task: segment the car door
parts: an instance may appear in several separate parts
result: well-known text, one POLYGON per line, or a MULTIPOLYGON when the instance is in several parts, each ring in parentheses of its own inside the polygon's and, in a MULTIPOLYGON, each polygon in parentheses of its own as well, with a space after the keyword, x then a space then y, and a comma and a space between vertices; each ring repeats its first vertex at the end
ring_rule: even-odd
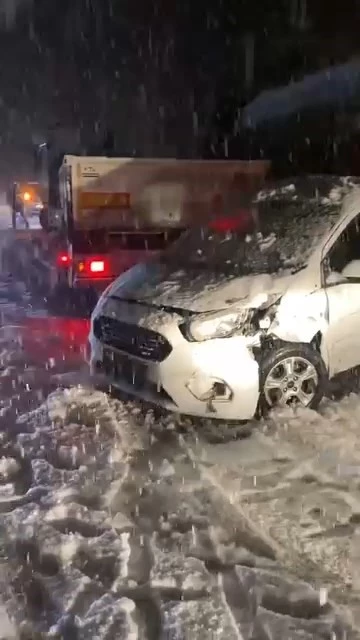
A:
POLYGON ((330 376, 360 365, 360 216, 358 215, 350 222, 327 252, 323 259, 322 266, 325 283, 325 288, 328 304, 328 329, 324 337, 326 349, 328 353, 330 376))

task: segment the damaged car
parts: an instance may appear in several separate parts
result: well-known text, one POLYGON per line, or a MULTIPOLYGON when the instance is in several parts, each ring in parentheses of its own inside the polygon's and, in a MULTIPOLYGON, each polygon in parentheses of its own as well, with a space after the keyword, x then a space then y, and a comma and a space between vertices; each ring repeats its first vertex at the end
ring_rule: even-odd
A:
POLYGON ((253 418, 259 411, 290 404, 316 408, 326 392, 328 379, 360 364, 360 190, 356 179, 311 177, 272 186, 257 194, 258 226, 252 234, 208 228, 192 228, 155 260, 137 265, 122 275, 104 292, 92 314, 90 336, 90 366, 93 373, 100 373, 114 387, 173 411, 195 416, 243 421, 253 418))

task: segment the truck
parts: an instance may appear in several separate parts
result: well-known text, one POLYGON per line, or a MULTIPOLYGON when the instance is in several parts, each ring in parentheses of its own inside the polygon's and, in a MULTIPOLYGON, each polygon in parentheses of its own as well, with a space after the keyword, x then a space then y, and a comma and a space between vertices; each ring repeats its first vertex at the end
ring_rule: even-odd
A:
POLYGON ((244 191, 244 183, 254 189, 262 184, 270 166, 266 161, 244 162, 96 156, 62 155, 58 171, 54 171, 54 162, 49 164, 47 146, 39 146, 40 184, 43 184, 43 206, 41 214, 41 228, 36 230, 16 230, 12 244, 7 254, 7 270, 15 271, 27 281, 30 288, 45 297, 50 308, 55 312, 91 311, 101 293, 120 274, 138 262, 154 257, 180 236, 185 229, 194 224, 207 224, 211 218, 226 211, 226 195, 244 191))

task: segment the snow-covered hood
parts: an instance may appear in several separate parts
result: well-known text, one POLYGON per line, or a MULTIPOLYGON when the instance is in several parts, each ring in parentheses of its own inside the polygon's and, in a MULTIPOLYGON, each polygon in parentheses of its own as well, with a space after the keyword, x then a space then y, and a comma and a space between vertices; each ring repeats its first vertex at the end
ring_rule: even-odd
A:
POLYGON ((164 307, 198 313, 223 310, 238 304, 242 308, 254 308, 260 306, 266 301, 266 297, 275 294, 282 295, 289 286, 294 276, 289 275, 276 277, 268 275, 254 275, 230 278, 220 274, 211 274, 207 271, 175 270, 171 271, 164 265, 157 263, 136 265, 113 284, 106 295, 122 300, 130 300, 156 307, 164 307))

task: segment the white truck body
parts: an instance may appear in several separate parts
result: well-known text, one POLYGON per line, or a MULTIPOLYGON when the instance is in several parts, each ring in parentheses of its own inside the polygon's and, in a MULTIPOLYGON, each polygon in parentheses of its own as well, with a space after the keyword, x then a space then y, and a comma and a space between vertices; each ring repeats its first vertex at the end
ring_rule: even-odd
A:
POLYGON ((215 199, 223 195, 239 180, 253 181, 255 187, 262 183, 270 164, 265 161, 227 161, 88 157, 65 155, 59 173, 61 202, 62 206, 72 217, 74 228, 86 230, 101 228, 106 229, 127 228, 186 227, 195 222, 205 221, 213 211, 215 199))

